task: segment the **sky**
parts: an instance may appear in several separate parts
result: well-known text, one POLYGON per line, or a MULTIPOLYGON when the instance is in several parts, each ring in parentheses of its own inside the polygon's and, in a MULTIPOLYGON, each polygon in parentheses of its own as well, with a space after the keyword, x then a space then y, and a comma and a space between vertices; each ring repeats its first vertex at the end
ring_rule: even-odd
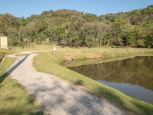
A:
POLYGON ((39 14, 43 12, 44 11, 52 10, 65 9, 70 9, 84 12, 91 13, 98 15, 102 15, 110 13, 125 12, 136 9, 144 8, 149 5, 153 5, 153 0, 0 0, 0 14, 6 13, 10 13, 15 16, 20 17, 28 17, 31 15, 35 14, 39 14))

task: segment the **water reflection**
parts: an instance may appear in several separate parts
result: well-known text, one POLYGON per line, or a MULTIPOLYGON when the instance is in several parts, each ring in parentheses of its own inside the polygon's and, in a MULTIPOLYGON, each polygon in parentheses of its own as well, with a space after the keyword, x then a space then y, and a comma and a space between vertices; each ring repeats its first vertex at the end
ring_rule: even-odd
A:
POLYGON ((153 57, 151 56, 145 56, 143 57, 137 57, 124 60, 109 62, 108 62, 97 64, 82 65, 77 67, 70 67, 70 69, 80 73, 89 77, 96 80, 100 80, 103 83, 112 87, 117 88, 126 93, 130 95, 149 102, 153 103, 153 57))

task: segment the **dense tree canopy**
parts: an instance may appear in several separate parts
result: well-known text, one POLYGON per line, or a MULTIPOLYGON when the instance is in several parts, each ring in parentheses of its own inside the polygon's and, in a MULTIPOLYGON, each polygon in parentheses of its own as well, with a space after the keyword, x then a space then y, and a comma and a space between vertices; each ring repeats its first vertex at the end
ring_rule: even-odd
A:
POLYGON ((135 47, 153 47, 153 5, 146 8, 124 13, 110 14, 99 16, 93 15, 95 14, 84 13, 72 10, 64 10, 50 11, 46 11, 39 15, 33 15, 27 18, 19 18, 15 17, 10 14, 6 14, 0 15, 0 33, 1 33, 9 37, 9 44, 12 46, 32 46, 32 44, 56 43, 60 45, 64 45, 72 47, 79 47, 83 46, 88 47, 99 47, 103 46, 120 47, 126 46, 135 47))

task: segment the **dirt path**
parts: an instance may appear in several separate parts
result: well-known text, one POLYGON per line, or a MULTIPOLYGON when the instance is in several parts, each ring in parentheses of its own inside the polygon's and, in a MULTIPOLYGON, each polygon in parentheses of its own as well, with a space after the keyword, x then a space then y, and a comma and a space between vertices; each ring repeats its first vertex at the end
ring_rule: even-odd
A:
POLYGON ((44 73, 38 72, 33 68, 32 64, 33 58, 36 54, 32 54, 28 56, 21 56, 17 58, 16 64, 10 72, 10 75, 26 88, 36 99, 38 101, 43 104, 44 107, 47 114, 52 115, 129 115, 129 113, 118 108, 105 99, 103 98, 99 98, 90 94, 83 90, 79 87, 73 86, 68 83, 64 81, 63 81, 55 76, 46 74, 44 73))

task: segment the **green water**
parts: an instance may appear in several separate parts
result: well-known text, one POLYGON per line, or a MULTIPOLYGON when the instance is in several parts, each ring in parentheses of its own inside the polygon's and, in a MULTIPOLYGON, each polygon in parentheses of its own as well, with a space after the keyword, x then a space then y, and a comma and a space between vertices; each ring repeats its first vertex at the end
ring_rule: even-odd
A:
POLYGON ((129 95, 143 100, 147 102, 153 103, 153 57, 151 56, 140 56, 142 57, 137 57, 128 59, 120 60, 117 61, 107 62, 96 64, 91 64, 83 65, 75 67, 69 67, 69 69, 73 70, 100 82, 106 85, 116 88, 129 95))

